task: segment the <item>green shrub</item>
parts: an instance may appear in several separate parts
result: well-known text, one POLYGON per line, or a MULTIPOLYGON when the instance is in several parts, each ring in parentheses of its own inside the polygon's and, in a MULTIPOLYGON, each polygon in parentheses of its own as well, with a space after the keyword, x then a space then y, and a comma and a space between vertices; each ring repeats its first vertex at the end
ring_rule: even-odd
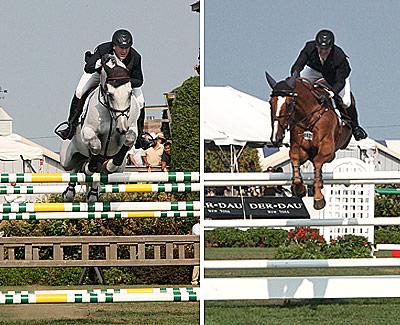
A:
MULTIPOLYGON (((400 196, 396 195, 376 195, 375 198, 375 217, 396 217, 399 215, 400 209, 400 196)), ((386 185, 376 186, 382 188, 388 187, 393 188, 400 188, 400 184, 391 184, 390 186, 386 185)))
POLYGON ((375 243, 378 244, 386 243, 387 244, 396 244, 400 243, 400 226, 396 226, 392 225, 394 226, 385 226, 377 227, 375 230, 375 243))
POLYGON ((265 227, 266 228, 252 228, 247 230, 247 236, 251 238, 254 241, 255 247, 278 247, 284 243, 288 235, 288 231, 281 229, 273 229, 265 227))
POLYGON ((309 227, 297 227, 288 233, 288 237, 285 243, 279 247, 275 255, 275 259, 322 259, 345 258, 366 258, 371 257, 371 245, 364 236, 346 235, 330 241, 328 245, 319 233, 318 229, 314 229, 309 227))
POLYGON ((172 121, 171 130, 171 134, 173 142, 171 148, 171 170, 176 171, 199 171, 200 165, 200 86, 199 77, 191 77, 182 84, 181 86, 174 90, 175 96, 171 109, 171 117, 172 121))
MULTIPOLYGON (((148 285, 181 284, 190 283, 193 266, 155 266, 153 267, 108 267, 102 268, 104 276, 105 283, 109 285, 133 285, 137 284, 144 285, 148 285)), ((18 286, 35 285, 58 286, 69 286, 78 284, 83 268, 75 267, 70 268, 0 268, 0 286, 18 286)), ((84 278, 83 284, 92 284, 92 279, 94 279, 94 272, 91 268, 84 278)))
POLYGON ((221 229, 216 229, 212 231, 212 232, 215 237, 214 236, 214 241, 211 245, 211 246, 222 247, 243 247, 243 244, 246 240, 246 231, 244 231, 234 228, 219 228, 221 229))
POLYGON ((260 228, 252 229, 245 231, 233 228, 220 228, 205 232, 205 245, 208 247, 277 247, 284 242, 287 237, 287 231, 279 229, 260 228))
POLYGON ((326 259, 333 258, 366 258, 371 257, 371 245, 365 237, 348 234, 331 241, 327 247, 325 253, 326 259))
POLYGON ((289 243, 278 247, 274 257, 276 259, 324 259, 324 254, 320 246, 316 245, 299 244, 295 243, 289 243))
MULTIPOLYGON (((207 144, 205 148, 205 158, 204 156, 205 164, 205 170, 212 172, 230 172, 230 148, 221 148, 217 146, 211 144, 207 144)), ((252 172, 261 171, 260 163, 257 149, 249 147, 245 147, 243 151, 238 160, 239 172, 252 172)))

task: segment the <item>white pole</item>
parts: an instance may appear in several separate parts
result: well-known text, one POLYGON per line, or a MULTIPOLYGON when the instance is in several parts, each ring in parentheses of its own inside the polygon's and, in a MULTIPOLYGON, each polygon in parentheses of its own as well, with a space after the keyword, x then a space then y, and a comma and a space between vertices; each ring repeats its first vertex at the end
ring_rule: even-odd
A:
POLYGON ((224 220, 204 220, 203 224, 205 229, 222 228, 244 228, 267 227, 285 227, 308 226, 355 226, 353 227, 362 226, 372 226, 395 225, 400 225, 400 217, 383 217, 381 218, 338 219, 340 218, 334 219, 270 219, 224 220))
POLYGON ((358 267, 400 267, 400 258, 358 258, 356 259, 336 259, 306 260, 207 260, 202 263, 205 269, 237 269, 270 268, 335 268, 358 267))
POLYGON ((201 285, 205 300, 236 300, 259 299, 302 299, 325 298, 357 298, 400 297, 400 276, 328 276, 314 277, 268 277, 262 278, 258 277, 246 278, 205 278, 201 285))

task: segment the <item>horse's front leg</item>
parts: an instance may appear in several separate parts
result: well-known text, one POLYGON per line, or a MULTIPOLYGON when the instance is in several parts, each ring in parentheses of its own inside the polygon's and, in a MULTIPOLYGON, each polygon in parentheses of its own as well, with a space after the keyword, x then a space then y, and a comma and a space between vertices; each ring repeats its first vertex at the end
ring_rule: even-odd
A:
POLYGON ((63 193, 62 194, 62 195, 64 202, 73 202, 76 192, 75 188, 76 184, 75 182, 69 182, 67 187, 63 193))
POLYGON ((89 152, 90 150, 91 155, 96 156, 100 154, 102 146, 101 147, 101 142, 96 133, 92 128, 85 126, 82 130, 81 132, 82 138, 83 143, 88 146, 89 152))
POLYGON ((291 189, 293 194, 298 197, 304 197, 306 194, 306 188, 303 183, 300 168, 301 164, 306 160, 307 160, 306 153, 301 147, 296 144, 292 144, 290 149, 289 154, 291 161, 293 173, 292 180, 292 184, 291 189))
POLYGON ((88 189, 86 193, 86 198, 87 202, 93 203, 98 201, 101 186, 100 182, 92 182, 88 187, 88 189))
POLYGON ((102 147, 101 142, 96 133, 92 128, 85 126, 82 130, 81 134, 83 143, 88 146, 90 156, 89 161, 84 167, 84 172, 89 175, 93 174, 93 173, 101 171, 102 160, 101 159, 100 154, 102 147))
POLYGON ((119 170, 123 171, 122 170, 124 166, 124 162, 126 158, 127 152, 131 149, 135 142, 137 138, 137 130, 134 126, 133 128, 129 128, 128 132, 125 134, 126 138, 124 143, 121 148, 118 152, 112 159, 108 159, 105 163, 104 166, 105 170, 109 173, 113 173, 119 170))

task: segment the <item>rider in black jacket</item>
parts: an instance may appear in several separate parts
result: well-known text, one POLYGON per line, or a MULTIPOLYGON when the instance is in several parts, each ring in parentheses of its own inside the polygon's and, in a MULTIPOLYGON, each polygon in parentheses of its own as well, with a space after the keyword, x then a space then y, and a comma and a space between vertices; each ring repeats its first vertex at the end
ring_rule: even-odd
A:
POLYGON ((367 137, 365 130, 358 124, 358 116, 355 103, 351 101, 351 94, 349 78, 351 70, 347 56, 341 48, 334 44, 334 34, 328 30, 322 30, 318 32, 315 40, 307 42, 292 67, 291 72, 292 75, 301 72, 301 76, 313 82, 321 78, 325 79, 331 87, 332 92, 331 97, 333 97, 340 111, 346 109, 352 121, 352 125, 354 138, 358 141, 367 137))
MULTIPOLYGON (((93 87, 98 85, 100 80, 101 59, 104 54, 114 54, 122 61, 130 72, 131 82, 132 88, 137 88, 142 86, 143 82, 143 76, 141 66, 141 56, 136 50, 132 48, 133 42, 133 38, 130 32, 126 30, 118 30, 113 34, 111 42, 104 43, 97 46, 93 54, 89 52, 85 52, 85 60, 84 73, 79 82, 73 98, 71 104, 68 120, 68 128, 59 131, 59 135, 64 139, 72 139, 78 124, 79 117, 82 112, 83 106, 80 100, 87 91, 93 87)), ((142 107, 138 123, 139 134, 142 132, 144 123, 144 110, 142 107)))

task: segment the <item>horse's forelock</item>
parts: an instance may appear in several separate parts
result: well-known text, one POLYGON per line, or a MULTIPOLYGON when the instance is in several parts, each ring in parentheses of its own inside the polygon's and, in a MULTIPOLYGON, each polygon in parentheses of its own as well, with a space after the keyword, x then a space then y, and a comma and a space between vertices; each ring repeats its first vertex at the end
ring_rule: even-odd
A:
POLYGON ((110 70, 107 74, 107 78, 111 79, 116 78, 120 79, 123 78, 129 78, 129 71, 125 68, 118 65, 115 66, 115 67, 110 70))
POLYGON ((278 82, 275 86, 272 93, 278 94, 280 93, 285 94, 293 92, 294 88, 289 85, 286 80, 285 80, 278 82))
POLYGON ((128 70, 126 68, 116 65, 115 67, 108 71, 107 76, 107 83, 111 83, 114 87, 118 87, 123 84, 129 81, 130 79, 130 74, 128 70))

